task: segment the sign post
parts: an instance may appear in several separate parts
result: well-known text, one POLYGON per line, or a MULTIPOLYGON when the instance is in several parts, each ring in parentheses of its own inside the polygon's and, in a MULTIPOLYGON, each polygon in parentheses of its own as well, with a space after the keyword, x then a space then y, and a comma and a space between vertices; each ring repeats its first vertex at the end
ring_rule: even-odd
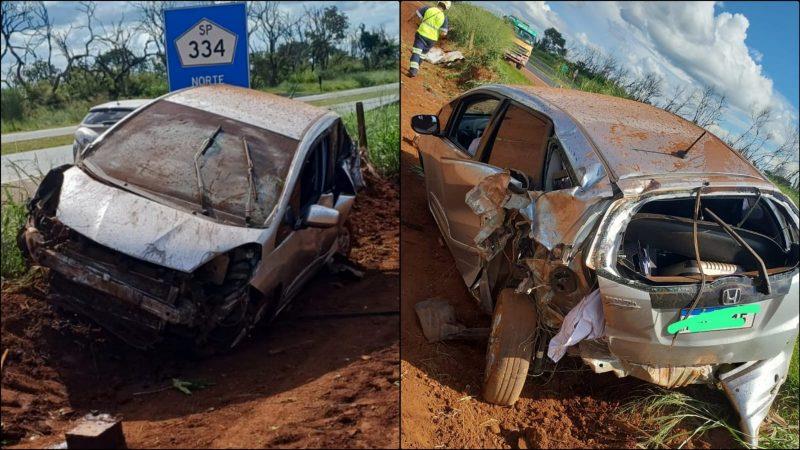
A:
POLYGON ((171 9, 164 10, 166 62, 169 90, 173 91, 187 87, 223 83, 249 88, 249 56, 247 34, 247 19, 245 2, 171 9))

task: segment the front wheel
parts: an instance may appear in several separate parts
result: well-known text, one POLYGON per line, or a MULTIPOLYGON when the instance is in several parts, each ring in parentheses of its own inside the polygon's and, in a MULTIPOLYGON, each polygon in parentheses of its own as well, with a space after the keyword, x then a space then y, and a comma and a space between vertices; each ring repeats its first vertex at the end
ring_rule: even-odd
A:
POLYGON ((510 407, 518 400, 526 379, 533 350, 535 346, 535 336, 537 325, 537 313, 532 299, 527 295, 514 292, 513 287, 501 290, 494 310, 490 336, 487 348, 483 395, 486 402, 510 407))

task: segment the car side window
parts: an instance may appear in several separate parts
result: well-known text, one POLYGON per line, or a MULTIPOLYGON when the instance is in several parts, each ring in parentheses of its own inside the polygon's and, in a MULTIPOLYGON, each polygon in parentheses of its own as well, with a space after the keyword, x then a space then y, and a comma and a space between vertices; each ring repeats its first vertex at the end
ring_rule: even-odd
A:
POLYGON ((551 127, 550 122, 514 104, 510 104, 497 128, 493 141, 487 143, 488 159, 484 156, 485 161, 489 164, 499 168, 514 169, 524 173, 533 180, 535 188, 540 189, 542 184, 542 176, 547 148, 548 138, 551 127))
POLYGON ((470 156, 474 156, 480 143, 481 138, 500 102, 498 99, 484 97, 472 100, 466 99, 466 104, 462 106, 461 111, 459 115, 451 128, 451 140, 459 147, 470 156))
POLYGON ((331 134, 328 133, 313 145, 301 167, 299 176, 289 199, 286 211, 277 231, 276 242, 276 247, 299 226, 309 207, 317 202, 326 188, 326 179, 331 178, 327 175, 332 149, 330 144, 331 134))
POLYGON ((555 139, 551 138, 548 145, 548 153, 544 178, 544 190, 547 191, 559 190, 573 187, 573 183, 562 157, 562 153, 559 142, 555 139))

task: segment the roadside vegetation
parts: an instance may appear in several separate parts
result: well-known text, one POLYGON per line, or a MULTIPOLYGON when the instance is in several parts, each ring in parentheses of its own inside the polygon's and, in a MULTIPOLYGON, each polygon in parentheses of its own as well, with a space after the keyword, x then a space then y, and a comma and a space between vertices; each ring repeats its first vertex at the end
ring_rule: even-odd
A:
MULTIPOLYGON (((163 11, 179 5, 173 1, 130 2, 138 12, 139 22, 112 23, 102 19, 96 10, 97 2, 82 2, 77 6, 79 26, 61 30, 53 26, 53 5, 46 2, 2 1, 2 35, 16 44, 4 48, 2 101, 0 119, 0 132, 7 133, 78 124, 91 106, 111 100, 134 98, 154 98, 168 92, 165 66, 163 11)), ((252 88, 283 95, 300 96, 397 82, 399 78, 397 71, 399 43, 382 29, 352 24, 346 13, 333 6, 309 5, 299 14, 290 15, 282 10, 278 2, 252 2, 247 5, 250 25, 249 40, 252 88)))
POLYGON ((2 257, 0 267, 0 274, 4 283, 9 280, 18 278, 25 274, 26 270, 22 254, 17 245, 16 238, 18 232, 24 224, 26 217, 26 210, 23 202, 17 199, 20 196, 15 196, 11 186, 3 186, 2 193, 2 205, 0 211, 0 219, 2 223, 2 244, 0 248, 2 252, 2 257))
POLYGON ((73 140, 73 136, 71 134, 67 135, 41 138, 36 139, 12 142, 3 142, 0 147, 0 154, 4 155, 34 150, 39 149, 43 149, 72 144, 73 140))
POLYGON ((463 2, 456 2, 448 12, 451 30, 448 34, 447 38, 457 45, 459 49, 465 56, 458 78, 459 84, 464 88, 470 88, 488 82, 498 82, 508 84, 532 84, 529 80, 518 70, 504 60, 504 52, 513 46, 514 33, 511 27, 495 14, 479 6, 463 2))
MULTIPOLYGON (((368 154, 369 160, 382 175, 392 177, 398 174, 399 170, 400 158, 398 145, 400 141, 399 118, 399 103, 384 106, 365 112, 365 123, 367 132, 368 154)), ((356 113, 349 113, 343 117, 344 123, 352 139, 356 141, 358 137, 356 113)))

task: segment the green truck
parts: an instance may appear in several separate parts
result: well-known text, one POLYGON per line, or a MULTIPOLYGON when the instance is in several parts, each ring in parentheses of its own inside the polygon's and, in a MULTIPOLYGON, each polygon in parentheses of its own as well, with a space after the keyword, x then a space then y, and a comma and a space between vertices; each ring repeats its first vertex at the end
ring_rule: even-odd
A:
POLYGON ((507 50, 505 54, 505 58, 513 62, 518 70, 526 65, 530 57, 537 34, 527 23, 512 15, 504 16, 504 20, 513 28, 515 34, 514 45, 511 49, 507 50))

